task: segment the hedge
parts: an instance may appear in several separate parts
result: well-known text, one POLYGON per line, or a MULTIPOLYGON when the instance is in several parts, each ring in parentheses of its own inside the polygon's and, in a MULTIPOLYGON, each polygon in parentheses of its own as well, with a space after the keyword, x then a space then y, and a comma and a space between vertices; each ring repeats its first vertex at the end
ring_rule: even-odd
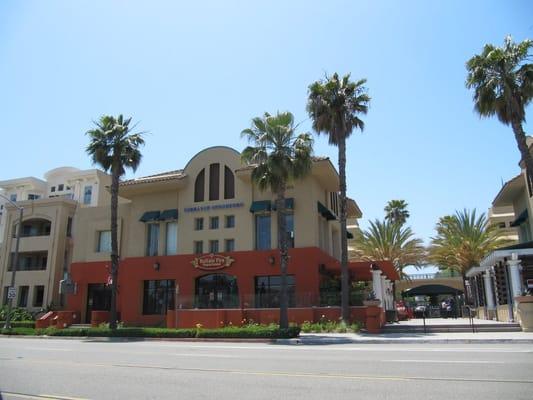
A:
MULTIPOLYGON (((14 328, 35 328, 35 321, 10 321, 11 326, 14 328)), ((4 324, 5 326, 5 321, 0 321, 0 328, 3 328, 4 324)))
POLYGON ((58 329, 54 328, 40 329, 35 329, 20 327, 14 327, 9 330, 2 330, 1 333, 8 335, 42 335, 64 337, 126 337, 167 338, 259 338, 264 339, 287 338, 297 337, 300 332, 300 328, 295 326, 287 329, 281 329, 275 325, 264 326, 258 325, 238 327, 227 327, 215 329, 192 328, 188 329, 145 328, 121 328, 114 330, 107 328, 74 328, 58 329))

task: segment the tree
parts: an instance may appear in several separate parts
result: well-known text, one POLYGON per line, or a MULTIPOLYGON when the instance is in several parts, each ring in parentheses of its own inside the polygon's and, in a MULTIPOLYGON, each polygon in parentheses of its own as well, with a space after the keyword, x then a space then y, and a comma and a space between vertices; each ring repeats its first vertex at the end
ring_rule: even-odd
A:
POLYGON ((418 266, 422 265, 425 259, 425 250, 422 240, 415 237, 410 227, 406 227, 388 220, 382 221, 377 220, 371 221, 368 229, 358 233, 355 237, 355 252, 359 259, 368 261, 385 260, 391 261, 402 279, 407 276, 402 272, 405 267, 411 265, 418 266))
POLYGON ((385 207, 384 210, 386 214, 385 219, 392 223, 396 223, 400 225, 404 225, 406 221, 410 216, 409 212, 407 209, 408 204, 403 200, 390 200, 385 207))
POLYGON ((296 135, 293 115, 289 112, 278 112, 274 116, 266 112, 262 118, 257 117, 252 120, 252 127, 242 131, 241 135, 246 138, 252 145, 245 148, 242 153, 242 159, 245 163, 254 165, 252 172, 252 179, 261 191, 269 190, 276 196, 275 205, 277 211, 278 245, 280 256, 281 284, 280 303, 280 328, 284 329, 288 328, 288 300, 287 281, 288 255, 289 239, 287 234, 286 221, 287 212, 285 198, 288 183, 295 180, 304 178, 311 170, 312 162, 312 150, 313 140, 310 134, 306 133, 296 135))
POLYGON ((104 115, 95 124, 96 128, 87 132, 90 142, 86 149, 94 164, 101 166, 106 172, 110 171, 112 180, 111 185, 111 268, 111 280, 110 284, 111 290, 110 328, 115 330, 117 322, 117 309, 116 305, 119 262, 117 218, 118 210, 118 195, 120 178, 124 175, 126 167, 136 171, 140 163, 142 155, 139 149, 144 143, 142 132, 130 133, 136 126, 130 126, 131 118, 124 119, 121 114, 116 118, 112 116, 104 115))
POLYGON ((483 257, 500 247, 511 243, 502 237, 502 233, 497 225, 488 225, 484 212, 477 217, 475 209, 471 211, 465 209, 462 211, 457 211, 454 215, 441 217, 435 228, 436 236, 432 238, 429 250, 429 261, 441 269, 456 271, 462 275, 465 296, 467 295, 465 283, 466 272, 471 268, 479 265, 483 257))
POLYGON ((503 47, 497 47, 491 44, 485 44, 482 53, 471 58, 466 65, 468 71, 466 86, 475 90, 473 98, 476 112, 483 117, 490 117, 494 115, 505 125, 511 125, 521 156, 521 163, 525 164, 529 192, 531 196, 533 185, 533 159, 529 151, 524 130, 522 124, 526 121, 525 110, 526 106, 530 103, 533 97, 533 63, 525 63, 531 55, 530 51, 533 46, 533 40, 525 40, 520 43, 513 42, 512 37, 506 36, 503 47))
POLYGON ((346 204, 346 141, 355 129, 364 130, 364 122, 358 116, 367 113, 370 100, 365 87, 366 78, 352 83, 349 74, 341 78, 336 73, 329 77, 327 75, 324 80, 317 81, 310 85, 307 107, 312 123, 313 129, 319 134, 324 134, 328 136, 329 143, 338 147, 338 157, 340 196, 339 202, 340 207, 341 249, 341 299, 342 319, 346 322, 350 320, 349 297, 348 254, 346 228, 347 209, 346 204))

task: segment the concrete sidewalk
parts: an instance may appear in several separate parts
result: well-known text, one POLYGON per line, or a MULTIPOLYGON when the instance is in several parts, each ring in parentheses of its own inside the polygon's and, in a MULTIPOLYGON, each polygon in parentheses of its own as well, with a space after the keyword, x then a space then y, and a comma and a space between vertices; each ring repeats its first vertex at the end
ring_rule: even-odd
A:
POLYGON ((355 334, 351 333, 302 333, 299 338, 291 339, 278 339, 276 343, 287 344, 321 345, 336 344, 378 344, 403 343, 407 344, 424 343, 433 343, 437 344, 446 343, 473 343, 477 344, 490 343, 522 343, 533 344, 533 332, 479 332, 477 333, 428 333, 424 334, 412 333, 370 334, 360 333, 355 334))

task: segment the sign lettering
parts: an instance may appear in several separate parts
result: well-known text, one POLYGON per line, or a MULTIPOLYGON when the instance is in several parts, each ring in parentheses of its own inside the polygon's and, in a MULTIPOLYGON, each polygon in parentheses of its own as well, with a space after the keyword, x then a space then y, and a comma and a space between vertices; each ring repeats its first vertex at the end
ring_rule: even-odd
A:
POLYGON ((199 206, 185 207, 184 210, 185 213, 202 212, 204 212, 214 210, 227 209, 236 208, 240 208, 244 206, 244 202, 236 202, 234 203, 228 203, 209 205, 199 206))
POLYGON ((194 268, 209 271, 222 269, 230 266, 235 260, 229 256, 225 256, 213 254, 210 254, 194 258, 191 262, 194 268))

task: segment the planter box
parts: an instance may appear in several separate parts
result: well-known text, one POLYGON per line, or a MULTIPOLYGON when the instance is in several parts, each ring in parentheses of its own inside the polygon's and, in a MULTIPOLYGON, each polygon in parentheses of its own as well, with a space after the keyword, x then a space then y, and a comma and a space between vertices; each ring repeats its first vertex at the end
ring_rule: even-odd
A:
POLYGON ((533 332, 533 296, 518 296, 514 298, 517 305, 517 314, 519 322, 523 331, 526 332, 533 332))

